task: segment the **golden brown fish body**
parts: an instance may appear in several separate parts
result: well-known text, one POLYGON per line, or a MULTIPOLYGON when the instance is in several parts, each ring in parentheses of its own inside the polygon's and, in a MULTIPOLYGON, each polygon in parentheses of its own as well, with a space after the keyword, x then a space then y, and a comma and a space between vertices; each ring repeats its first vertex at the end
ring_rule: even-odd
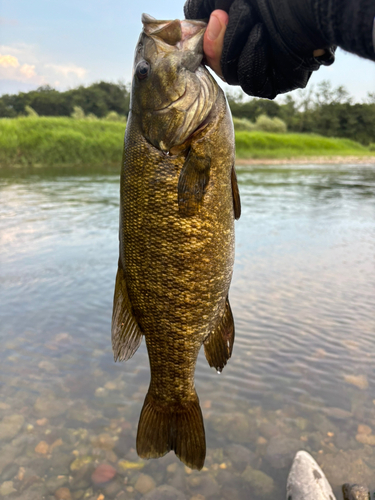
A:
POLYGON ((139 455, 145 458, 156 458, 173 449, 182 461, 191 467, 202 468, 205 456, 205 442, 203 422, 194 383, 194 371, 199 350, 204 342, 206 356, 211 366, 221 370, 231 355, 234 333, 233 319, 227 297, 231 279, 234 259, 234 218, 239 216, 240 206, 234 170, 234 138, 232 121, 224 95, 207 71, 201 64, 204 23, 182 21, 165 22, 143 17, 144 31, 137 46, 130 113, 126 130, 121 187, 119 271, 116 280, 112 332, 115 359, 129 359, 145 336, 151 366, 151 381, 138 426, 137 447, 139 455))

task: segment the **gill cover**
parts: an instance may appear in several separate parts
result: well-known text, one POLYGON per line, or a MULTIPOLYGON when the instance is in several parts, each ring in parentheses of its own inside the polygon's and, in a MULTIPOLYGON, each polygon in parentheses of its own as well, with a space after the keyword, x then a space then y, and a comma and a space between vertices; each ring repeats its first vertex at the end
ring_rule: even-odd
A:
POLYGON ((180 145, 195 131, 208 115, 217 95, 217 89, 214 81, 202 64, 203 54, 203 39, 206 23, 199 21, 159 21, 143 13, 142 19, 143 29, 138 42, 135 55, 131 103, 131 112, 138 115, 143 134, 150 143, 164 152, 169 152, 172 147, 180 145))

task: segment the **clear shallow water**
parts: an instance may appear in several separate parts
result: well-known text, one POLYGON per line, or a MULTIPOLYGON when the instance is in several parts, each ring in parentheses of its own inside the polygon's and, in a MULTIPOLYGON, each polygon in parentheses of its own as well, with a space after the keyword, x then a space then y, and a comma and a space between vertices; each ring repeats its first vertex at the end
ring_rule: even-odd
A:
POLYGON ((52 498, 58 488, 68 488, 73 499, 98 497, 128 499, 185 498, 251 499, 284 499, 286 478, 293 456, 298 449, 307 449, 323 468, 339 500, 342 482, 364 482, 375 488, 375 336, 375 166, 332 166, 237 167, 244 214, 236 225, 236 261, 230 297, 236 325, 236 340, 232 358, 220 376, 209 367, 202 352, 197 363, 196 384, 204 415, 207 439, 206 470, 200 473, 187 470, 171 453, 159 461, 141 462, 134 451, 137 422, 150 379, 145 343, 128 363, 113 363, 110 341, 110 324, 114 281, 118 255, 118 174, 106 170, 89 173, 68 170, 30 174, 20 171, 0 173, 0 302, 1 306, 0 337, 0 497, 29 499, 52 498), (92 472, 102 463, 110 464, 118 474, 104 485, 92 480, 92 472))

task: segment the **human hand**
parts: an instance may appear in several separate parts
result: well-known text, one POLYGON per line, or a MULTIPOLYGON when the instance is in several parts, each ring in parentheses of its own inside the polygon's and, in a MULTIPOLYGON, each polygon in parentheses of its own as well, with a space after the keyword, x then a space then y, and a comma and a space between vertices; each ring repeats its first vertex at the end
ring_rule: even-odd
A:
POLYGON ((187 18, 210 18, 204 40, 204 50, 208 65, 228 83, 234 85, 240 85, 246 93, 253 96, 272 98, 281 93, 306 86, 312 71, 318 69, 321 64, 331 64, 334 60, 334 48, 320 49, 313 50, 319 45, 324 46, 324 40, 317 34, 315 38, 316 46, 310 39, 303 31, 288 10, 288 0, 284 0, 284 13, 279 25, 297 31, 298 37, 285 37, 287 44, 281 36, 282 29, 273 22, 273 3, 280 0, 188 0, 185 4, 185 14, 187 18), (294 48, 291 40, 294 39, 294 48))

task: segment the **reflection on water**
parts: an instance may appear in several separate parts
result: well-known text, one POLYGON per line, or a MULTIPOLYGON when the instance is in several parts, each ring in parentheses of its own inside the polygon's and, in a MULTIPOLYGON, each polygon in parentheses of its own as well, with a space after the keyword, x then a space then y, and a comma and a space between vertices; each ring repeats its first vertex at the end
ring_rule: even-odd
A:
POLYGON ((233 500, 284 499, 286 478, 293 456, 298 449, 307 449, 323 468, 339 499, 339 485, 345 482, 361 482, 375 488, 375 380, 374 376, 375 292, 375 167, 329 166, 238 167, 244 215, 237 224, 237 256, 230 298, 236 322, 236 340, 232 359, 219 377, 200 353, 195 380, 204 415, 208 449, 205 469, 200 473, 185 468, 171 453, 159 461, 140 461, 134 450, 137 421, 150 378, 145 344, 127 364, 113 364, 109 334, 114 281, 118 252, 118 202, 119 180, 116 172, 39 171, 38 175, 21 171, 1 173, 0 238, 1 249, 0 292, 1 313, 0 328, 0 497, 38 500, 42 498, 83 499, 210 499, 233 500))

